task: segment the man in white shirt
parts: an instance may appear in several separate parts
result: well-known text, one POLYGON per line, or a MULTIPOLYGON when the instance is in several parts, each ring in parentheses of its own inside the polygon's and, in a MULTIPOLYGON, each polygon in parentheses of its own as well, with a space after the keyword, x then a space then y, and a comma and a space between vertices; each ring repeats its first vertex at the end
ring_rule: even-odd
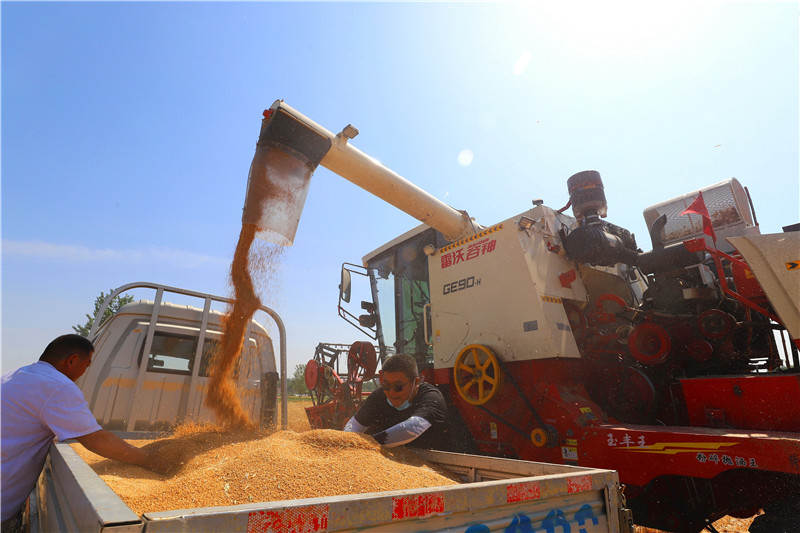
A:
POLYGON ((0 474, 2 489, 2 532, 8 531, 14 519, 19 520, 19 514, 36 483, 54 437, 60 440, 75 439, 88 449, 101 456, 152 469, 154 465, 153 459, 146 451, 133 446, 100 426, 91 412, 82 392, 75 383, 89 366, 94 350, 93 344, 82 336, 70 334, 58 337, 48 345, 37 362, 2 376, 0 414, 0 448, 2 459, 0 474))

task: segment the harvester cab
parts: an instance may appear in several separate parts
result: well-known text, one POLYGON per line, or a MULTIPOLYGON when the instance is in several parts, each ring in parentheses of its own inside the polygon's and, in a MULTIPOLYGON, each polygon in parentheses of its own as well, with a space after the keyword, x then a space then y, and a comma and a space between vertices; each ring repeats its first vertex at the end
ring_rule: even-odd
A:
POLYGON ((346 263, 342 266, 338 308, 339 316, 368 337, 370 341, 358 341, 350 345, 319 343, 312 358, 306 365, 306 384, 311 392, 313 404, 307 411, 313 428, 330 427, 340 429, 355 412, 361 401, 361 393, 373 390, 375 385, 364 384, 375 377, 377 365, 394 353, 408 353, 414 357, 423 376, 427 381, 433 383, 433 348, 428 339, 430 328, 430 288, 426 250, 447 243, 441 233, 425 225, 421 225, 366 256, 363 265, 346 263), (334 387, 329 387, 330 380, 319 381, 315 376, 324 371, 337 383, 334 387), (345 401, 337 401, 337 390, 339 395, 345 401))

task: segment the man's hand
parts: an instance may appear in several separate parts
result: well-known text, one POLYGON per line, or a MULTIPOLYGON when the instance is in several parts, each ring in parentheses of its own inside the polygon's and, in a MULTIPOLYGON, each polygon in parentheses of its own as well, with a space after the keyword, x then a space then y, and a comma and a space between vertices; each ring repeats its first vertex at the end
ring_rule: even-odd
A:
POLYGON ((192 456, 191 452, 179 442, 171 439, 149 443, 140 449, 147 454, 147 464, 146 468, 163 475, 172 475, 179 471, 192 456))
POLYGON ((76 438, 85 448, 97 454, 107 458, 117 460, 145 468, 161 474, 167 474, 170 466, 159 460, 157 449, 147 450, 133 446, 111 432, 101 429, 101 430, 76 438))

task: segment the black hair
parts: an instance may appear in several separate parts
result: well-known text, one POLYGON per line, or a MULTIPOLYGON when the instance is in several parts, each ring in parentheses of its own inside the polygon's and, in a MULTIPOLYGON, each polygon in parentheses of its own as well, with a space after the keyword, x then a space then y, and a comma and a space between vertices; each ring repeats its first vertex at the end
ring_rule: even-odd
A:
POLYGON ((419 375, 418 368, 416 362, 412 356, 404 353, 401 353, 390 356, 383 364, 382 369, 385 372, 402 372, 410 379, 416 379, 419 375))
POLYGON ((67 334, 58 337, 49 343, 39 358, 40 361, 55 362, 59 362, 76 353, 86 356, 91 355, 94 351, 94 346, 90 340, 80 335, 74 334, 67 334))

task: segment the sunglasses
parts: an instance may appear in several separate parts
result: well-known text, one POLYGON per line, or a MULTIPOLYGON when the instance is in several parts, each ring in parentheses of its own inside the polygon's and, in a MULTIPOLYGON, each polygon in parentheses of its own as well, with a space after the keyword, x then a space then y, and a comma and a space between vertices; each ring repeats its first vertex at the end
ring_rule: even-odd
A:
POLYGON ((399 392, 403 391, 406 386, 411 382, 407 381, 403 383, 395 382, 396 383, 384 382, 380 385, 385 391, 389 391, 393 390, 395 392, 399 392))

